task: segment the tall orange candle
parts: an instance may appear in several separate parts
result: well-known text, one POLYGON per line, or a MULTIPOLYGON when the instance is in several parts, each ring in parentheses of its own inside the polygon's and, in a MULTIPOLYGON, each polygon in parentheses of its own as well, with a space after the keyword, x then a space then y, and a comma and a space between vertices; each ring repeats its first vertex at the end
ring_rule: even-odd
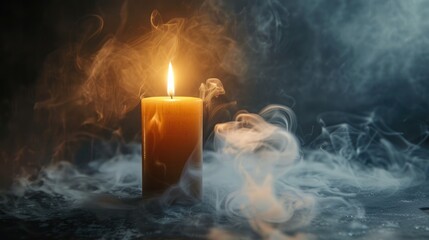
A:
POLYGON ((141 105, 142 109, 143 165, 143 195, 149 195, 160 193, 180 181, 183 172, 187 171, 185 180, 181 182, 181 185, 187 193, 194 197, 201 198, 201 177, 202 155, 202 130, 203 108, 202 99, 191 97, 180 97, 174 96, 174 75, 170 62, 169 66, 167 90, 169 97, 151 97, 142 99, 141 105))

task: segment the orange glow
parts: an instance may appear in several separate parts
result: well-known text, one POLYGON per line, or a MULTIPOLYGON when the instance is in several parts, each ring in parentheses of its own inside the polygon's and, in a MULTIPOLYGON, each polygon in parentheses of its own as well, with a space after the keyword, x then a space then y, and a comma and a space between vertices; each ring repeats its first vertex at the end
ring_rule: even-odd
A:
POLYGON ((174 95, 175 86, 174 88, 174 74, 171 62, 169 64, 168 70, 168 74, 167 91, 168 94, 172 99, 174 95))

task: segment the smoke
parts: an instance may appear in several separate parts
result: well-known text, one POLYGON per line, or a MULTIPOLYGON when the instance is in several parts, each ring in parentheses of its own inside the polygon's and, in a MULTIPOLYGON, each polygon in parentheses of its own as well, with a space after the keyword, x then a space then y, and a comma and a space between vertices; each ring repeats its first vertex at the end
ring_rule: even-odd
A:
MULTIPOLYGON (((131 231, 143 234, 151 228, 160 229, 166 232, 153 233, 152 236, 178 235, 191 237, 204 236, 215 239, 221 236, 244 236, 248 234, 267 239, 289 239, 290 234, 301 233, 294 236, 299 239, 307 239, 318 233, 310 229, 321 219, 327 224, 341 224, 340 220, 347 216, 353 216, 348 231, 360 231, 368 227, 365 223, 365 209, 363 202, 368 195, 380 199, 424 182, 429 168, 426 158, 428 151, 406 140, 373 117, 349 116, 349 124, 330 124, 326 115, 322 134, 308 148, 302 148, 292 131, 296 120, 292 111, 285 106, 273 105, 264 109, 258 114, 240 113, 231 121, 216 125, 211 148, 204 151, 203 180, 203 201, 191 207, 169 204, 169 191, 160 199, 141 200, 141 152, 138 145, 129 145, 126 151, 119 151, 111 160, 99 159, 82 168, 63 162, 43 168, 35 179, 21 178, 16 180, 11 191, 2 194, 1 210, 5 219, 12 217, 30 220, 46 220, 73 216, 75 208, 96 213, 99 219, 126 216, 128 220, 143 225, 131 231), (198 234, 192 233, 194 228, 203 228, 198 234)), ((123 224, 116 229, 123 229, 123 224)), ((180 184, 171 188, 184 186, 180 184)))
POLYGON ((351 215, 359 219, 365 216, 364 207, 354 198, 370 193, 386 194, 390 195, 408 187, 421 184, 426 178, 428 163, 425 159, 427 152, 419 146, 411 143, 387 127, 378 119, 371 117, 349 116, 348 125, 344 123, 324 126, 321 134, 308 148, 300 149, 296 139, 290 130, 296 120, 292 112, 284 106, 269 106, 258 115, 245 113, 238 115, 235 121, 217 125, 215 130, 214 151, 206 151, 204 171, 204 181, 206 200, 216 206, 216 212, 231 216, 248 219, 257 231, 261 230, 259 224, 274 224, 284 231, 293 231, 309 224, 317 216, 328 214, 335 209, 336 213, 324 220, 336 222, 336 217, 351 215), (402 149, 396 147, 392 144, 401 145, 402 149))
POLYGON ((376 3, 368 2, 353 3, 344 1, 328 1, 321 0, 306 2, 280 1, 247 1, 242 10, 243 14, 256 12, 252 20, 238 20, 243 31, 241 37, 247 39, 258 35, 251 33, 245 34, 247 29, 254 29, 257 25, 272 45, 268 45, 261 41, 244 41, 250 69, 246 74, 247 83, 246 92, 253 97, 243 98, 244 103, 256 111, 267 104, 276 103, 292 106, 299 117, 303 135, 310 133, 315 125, 314 121, 319 113, 332 110, 345 111, 357 114, 377 110, 388 124, 404 132, 411 138, 417 138, 420 126, 427 126, 428 120, 425 114, 428 106, 427 95, 423 93, 428 89, 427 82, 428 71, 426 67, 429 61, 427 51, 429 30, 428 25, 424 18, 427 14, 429 7, 426 1, 380 1, 376 3), (260 49, 267 46, 270 54, 266 55, 251 49, 260 49))
POLYGON ((68 162, 62 162, 42 168, 36 178, 32 179, 28 176, 16 179, 10 193, 2 195, 2 211, 5 216, 13 216, 20 219, 37 220, 42 220, 51 219, 66 214, 72 209, 81 208, 84 203, 95 196, 114 193, 118 197, 129 197, 141 192, 141 186, 137 183, 141 183, 140 149, 136 146, 132 145, 128 147, 133 150, 132 154, 120 155, 106 161, 95 161, 88 164, 85 169, 80 169, 68 162))
MULTIPOLYGON (((417 130, 402 116, 414 109, 413 117, 427 114, 421 109, 427 106, 426 79, 428 24, 423 20, 429 5, 423 1, 360 3, 317 1, 313 2, 249 1, 228 1, 207 0, 188 18, 173 18, 165 22, 157 10, 144 16, 151 25, 131 35, 128 30, 136 24, 129 15, 133 6, 131 1, 122 5, 117 26, 113 32, 106 32, 107 22, 100 16, 89 16, 81 20, 73 35, 77 38, 48 57, 38 88, 35 118, 43 123, 34 126, 34 137, 26 133, 23 147, 10 149, 14 158, 4 153, 4 160, 15 159, 14 171, 28 165, 30 170, 13 179, 13 186, 1 193, 0 218, 45 222, 67 219, 78 224, 83 220, 100 224, 95 229, 83 228, 82 232, 59 229, 81 237, 126 238, 179 236, 188 238, 231 239, 241 238, 284 239, 338 238, 355 237, 359 238, 404 237, 407 232, 428 236, 423 227, 416 230, 414 222, 407 225, 393 214, 387 215, 372 209, 387 206, 398 209, 396 197, 409 201, 424 201, 428 196, 423 194, 429 168, 427 159, 428 151, 424 146, 429 132, 422 126, 428 118, 418 119, 417 130), (165 73, 170 59, 175 67, 178 95, 196 95, 198 88, 205 103, 205 143, 203 171, 203 201, 192 205, 172 204, 171 193, 187 184, 174 185, 161 198, 141 199, 141 157, 138 107, 141 96, 166 95, 165 73), (394 130, 399 121, 405 133, 394 130), (403 230, 382 231, 402 226, 403 230), (419 137, 410 141, 407 135, 419 137), (309 126, 315 130, 310 133, 306 132, 309 126), (316 115, 320 125, 313 123, 316 115), (250 113, 262 108, 258 114, 250 113)), ((419 214, 414 212, 400 217, 411 220, 419 214)))
POLYGON ((95 157, 79 150, 106 140, 127 142, 141 139, 139 124, 139 106, 141 97, 165 95, 166 68, 171 60, 176 70, 176 91, 178 95, 198 95, 198 86, 206 79, 213 76, 221 76, 236 82, 237 76, 242 76, 246 66, 241 49, 227 33, 228 29, 220 22, 214 21, 220 13, 212 12, 207 5, 200 6, 204 11, 196 12, 190 18, 174 17, 167 21, 163 20, 160 13, 156 10, 142 16, 142 23, 138 23, 139 18, 129 15, 137 3, 127 1, 121 5, 116 18, 109 17, 103 18, 104 13, 97 15, 89 15, 79 19, 69 33, 72 37, 61 47, 47 57, 42 74, 36 87, 34 109, 20 109, 22 104, 16 106, 17 110, 10 122, 10 134, 14 134, 15 142, 5 141, 3 153, 6 164, 11 164, 9 159, 15 159, 13 175, 27 174, 36 167, 55 162, 66 160, 85 162, 95 157), (25 160, 30 158, 34 159, 34 165, 25 160), (22 131, 22 125, 30 127, 22 131))

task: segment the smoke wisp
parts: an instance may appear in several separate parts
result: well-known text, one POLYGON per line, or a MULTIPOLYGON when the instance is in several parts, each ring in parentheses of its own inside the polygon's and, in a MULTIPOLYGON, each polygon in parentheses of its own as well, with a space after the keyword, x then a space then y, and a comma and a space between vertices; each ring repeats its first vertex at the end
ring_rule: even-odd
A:
POLYGON ((126 34, 131 23, 129 2, 121 6, 118 25, 114 32, 104 32, 108 24, 99 15, 82 18, 73 42, 50 55, 38 88, 34 117, 42 123, 34 124, 34 133, 22 133, 23 142, 4 151, 3 158, 13 163, 17 172, 27 166, 30 170, 13 179, 12 186, 0 194, 0 220, 49 224, 66 220, 80 227, 76 232, 57 225, 54 229, 81 237, 94 236, 105 238, 176 237, 222 239, 309 239, 317 237, 328 239, 360 238, 364 239, 418 237, 428 237, 429 222, 415 211, 427 198, 428 150, 424 145, 428 140, 427 116, 410 127, 404 114, 414 110, 412 117, 426 114, 426 96, 428 25, 424 20, 429 4, 417 0, 404 3, 397 1, 382 1, 375 3, 332 2, 237 1, 207 0, 202 3, 192 17, 163 20, 159 11, 152 11, 147 17, 151 23, 136 34, 126 34), (172 204, 175 190, 186 191, 181 183, 170 188, 161 198, 141 199, 141 158, 138 105, 142 96, 164 95, 166 67, 169 61, 177 68, 177 92, 196 96, 199 85, 205 104, 205 144, 203 170, 203 201, 193 205, 172 204), (419 138, 407 139, 404 128, 419 138), (252 112, 235 110, 243 105, 252 112), (313 131, 309 135, 306 131, 310 121, 313 131), (320 125, 312 124, 317 114, 320 125), (81 225, 89 222, 95 225, 90 228, 81 225), (387 113, 378 109, 388 108, 387 113))

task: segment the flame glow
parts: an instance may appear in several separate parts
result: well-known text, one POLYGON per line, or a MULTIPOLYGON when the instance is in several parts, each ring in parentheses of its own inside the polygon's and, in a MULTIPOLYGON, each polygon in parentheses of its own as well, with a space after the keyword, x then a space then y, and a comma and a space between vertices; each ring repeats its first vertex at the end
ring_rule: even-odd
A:
POLYGON ((174 74, 171 62, 169 63, 168 72, 168 77, 167 88, 167 92, 170 97, 173 97, 174 95, 174 74))

